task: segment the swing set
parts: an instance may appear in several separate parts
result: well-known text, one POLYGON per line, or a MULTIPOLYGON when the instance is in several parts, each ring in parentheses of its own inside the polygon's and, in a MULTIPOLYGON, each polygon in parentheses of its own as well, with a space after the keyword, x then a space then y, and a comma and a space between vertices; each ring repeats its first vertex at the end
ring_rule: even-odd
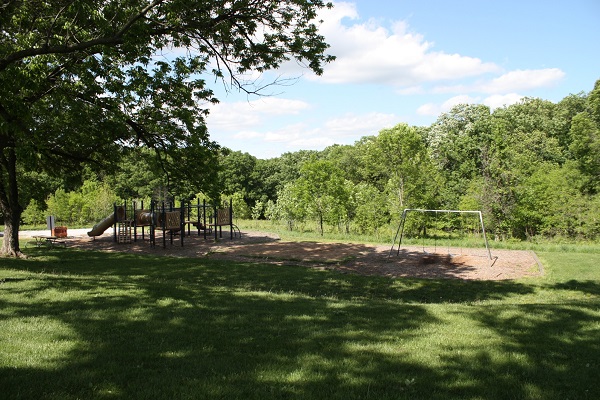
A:
MULTIPOLYGON (((443 210, 421 209, 404 209, 402 213, 401 219, 388 256, 389 259, 395 251, 397 257, 400 253, 406 224, 407 215, 412 212, 421 213, 425 215, 426 219, 422 226, 422 236, 423 240, 422 245, 423 252, 425 252, 425 239, 427 226, 429 225, 429 215, 433 214, 437 223, 438 215, 443 214, 449 215, 454 214, 464 215, 469 214, 474 214, 478 216, 480 226, 490 267, 493 265, 493 260, 489 246, 483 221, 483 217, 481 211, 471 210, 443 210), (397 250, 394 249, 398 241, 398 246, 397 250)), ((437 234, 434 234, 434 252, 437 252, 437 234)), ((448 254, 450 254, 450 241, 448 241, 448 254)))

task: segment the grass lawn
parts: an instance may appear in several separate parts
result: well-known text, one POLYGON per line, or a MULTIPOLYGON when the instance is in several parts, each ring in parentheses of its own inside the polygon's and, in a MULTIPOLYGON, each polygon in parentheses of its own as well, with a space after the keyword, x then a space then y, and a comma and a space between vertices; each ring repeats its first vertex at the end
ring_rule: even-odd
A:
POLYGON ((0 394, 4 399, 457 399, 599 399, 600 395, 600 256, 599 252, 537 252, 547 271, 543 278, 495 282, 401 279, 356 276, 304 268, 196 259, 167 258, 58 249, 44 252, 28 247, 28 260, 0 259, 0 394))

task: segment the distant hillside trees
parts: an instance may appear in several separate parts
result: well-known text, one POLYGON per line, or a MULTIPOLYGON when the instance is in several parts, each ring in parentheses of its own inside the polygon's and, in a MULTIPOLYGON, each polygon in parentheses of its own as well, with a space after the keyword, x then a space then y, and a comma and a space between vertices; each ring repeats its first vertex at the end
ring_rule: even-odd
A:
MULTIPOLYGON (((313 217, 319 227, 327 225, 339 230, 374 231, 396 220, 403 208, 482 209, 491 233, 500 238, 526 238, 539 236, 593 239, 599 237, 600 147, 600 80, 591 92, 568 96, 558 103, 528 97, 516 104, 491 111, 487 106, 475 104, 459 105, 441 115, 430 127, 415 127, 402 124, 383 130, 376 136, 363 137, 353 145, 333 146, 321 152, 306 152, 288 153, 272 160, 255 160, 255 169, 248 172, 235 168, 226 172, 231 176, 247 175, 252 177, 252 184, 242 188, 253 208, 257 202, 270 205, 269 212, 255 212, 254 217, 284 219, 290 228, 313 217)), ((253 157, 245 155, 250 164, 253 157)))

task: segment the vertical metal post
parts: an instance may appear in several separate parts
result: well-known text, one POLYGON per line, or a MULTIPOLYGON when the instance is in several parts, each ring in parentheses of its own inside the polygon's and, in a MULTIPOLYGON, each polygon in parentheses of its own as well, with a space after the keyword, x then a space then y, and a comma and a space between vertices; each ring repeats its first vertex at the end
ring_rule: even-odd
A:
POLYGON ((215 243, 218 239, 217 233, 218 227, 218 221, 217 219, 218 215, 218 211, 217 206, 213 206, 213 213, 214 229, 214 237, 215 243))
POLYGON ((185 227, 185 212, 183 200, 181 198, 180 203, 180 237, 181 247, 185 246, 184 245, 185 227))
MULTIPOLYGON (((144 225, 142 225, 142 240, 146 239, 145 238, 144 229, 144 225)), ((144 210, 144 203, 142 199, 141 204, 141 209, 139 210, 144 210)))
POLYGON ((207 230, 208 226, 207 224, 206 205, 206 199, 203 199, 203 214, 204 232, 204 238, 206 241, 207 237, 207 230))
POLYGON ((233 240, 233 216, 232 203, 232 199, 230 199, 229 206, 229 217, 230 235, 230 240, 233 240))
POLYGON ((486 248, 490 262, 491 262, 492 258, 491 251, 490 251, 487 238, 483 221, 483 219, 481 211, 478 212, 482 229, 484 240, 486 248))
POLYGON ((132 204, 133 212, 133 220, 134 242, 137 242, 137 217, 136 213, 137 209, 137 202, 135 201, 134 200, 132 204))
POLYGON ((200 211, 200 200, 198 197, 197 202, 197 234, 199 237, 200 233, 200 229, 201 223, 200 225, 201 220, 200 211))
POLYGON ((404 209, 402 214, 401 221, 398 227, 394 240, 392 244, 392 248, 390 249, 390 253, 388 254, 388 258, 390 257, 393 251, 396 241, 397 240, 399 235, 400 235, 399 247, 398 248, 397 255, 399 254, 402 241, 404 226, 405 219, 408 209, 404 209))
POLYGON ((163 248, 166 248, 166 206, 164 201, 160 204, 162 204, 161 214, 162 216, 162 220, 163 244, 163 248))
POLYGON ((150 239, 151 247, 155 247, 155 229, 157 221, 156 217, 155 208, 155 200, 151 200, 150 210, 151 214, 150 235, 150 239))
POLYGON ((116 227, 118 222, 118 218, 117 207, 116 203, 113 203, 113 240, 116 244, 117 240, 117 231, 116 227))

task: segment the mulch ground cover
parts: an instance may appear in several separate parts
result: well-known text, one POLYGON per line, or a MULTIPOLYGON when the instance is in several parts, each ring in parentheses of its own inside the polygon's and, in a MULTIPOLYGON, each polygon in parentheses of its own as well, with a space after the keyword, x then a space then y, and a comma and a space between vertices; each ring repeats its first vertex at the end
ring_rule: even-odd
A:
POLYGON ((160 235, 153 247, 147 239, 127 244, 114 243, 112 235, 104 235, 94 239, 85 237, 73 238, 68 241, 67 247, 105 251, 112 251, 181 257, 198 257, 239 261, 246 261, 336 270, 341 272, 365 275, 378 275, 393 278, 409 277, 424 278, 447 278, 469 280, 503 280, 539 276, 543 274, 543 267, 533 251, 509 250, 491 250, 492 259, 485 249, 475 249, 407 246, 391 249, 391 245, 377 245, 346 243, 336 243, 309 241, 303 242, 289 242, 280 240, 278 236, 263 232, 243 232, 241 239, 239 236, 231 240, 228 233, 215 242, 213 235, 206 239, 201 235, 185 236, 182 247, 179 236, 167 236, 165 242, 160 235))

